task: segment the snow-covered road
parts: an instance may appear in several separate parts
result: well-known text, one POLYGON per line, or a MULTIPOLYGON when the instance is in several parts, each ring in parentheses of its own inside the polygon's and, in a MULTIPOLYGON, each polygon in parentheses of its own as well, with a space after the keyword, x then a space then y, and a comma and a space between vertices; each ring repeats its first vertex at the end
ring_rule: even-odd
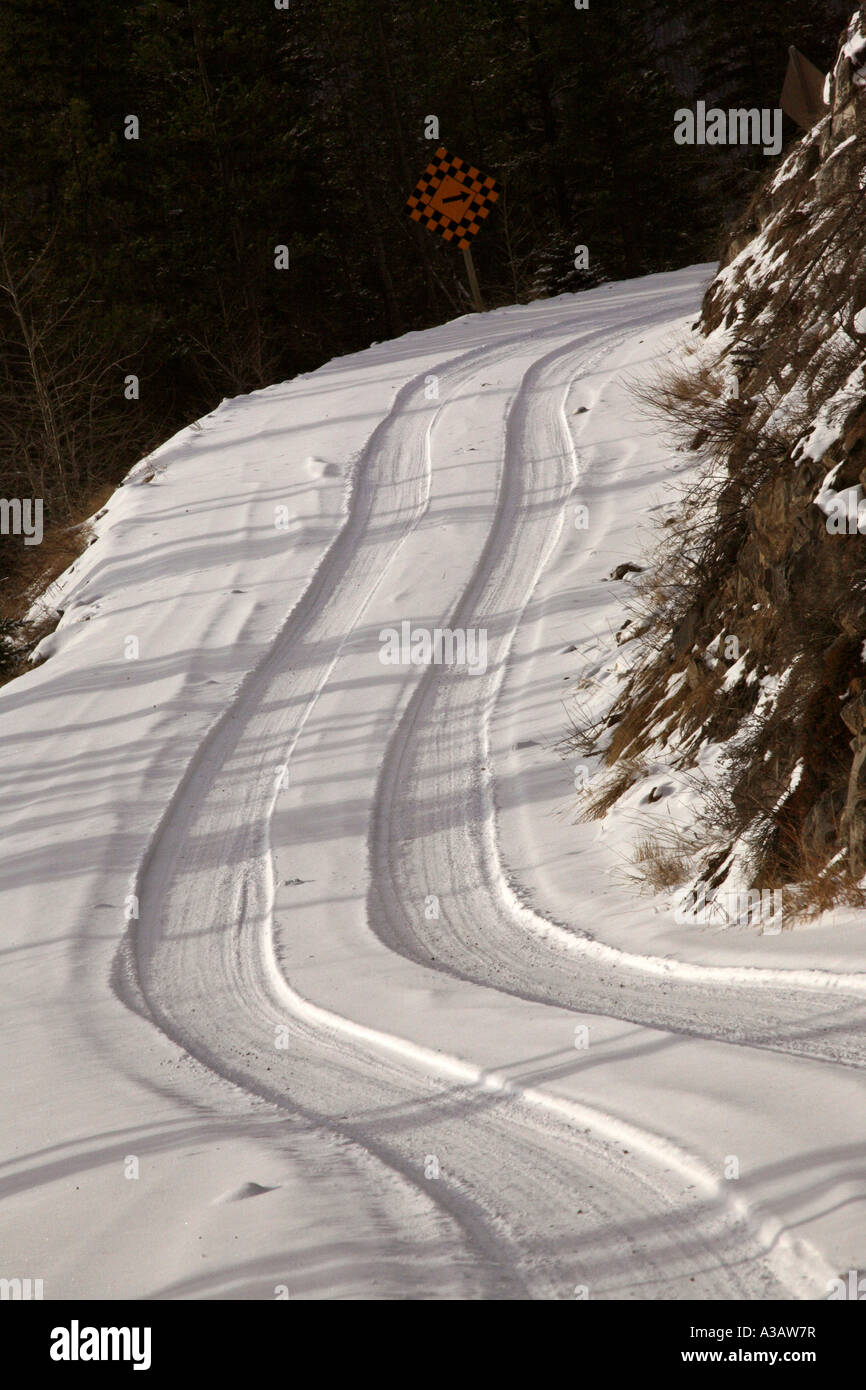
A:
POLYGON ((860 925, 771 937, 648 925, 649 904, 612 878, 594 830, 571 824, 570 769, 553 752, 567 720, 562 702, 624 617, 611 566, 640 556, 639 522, 683 463, 637 419, 626 383, 653 367, 694 317, 710 266, 476 316, 369 349, 269 391, 229 402, 142 462, 96 524, 99 538, 57 588, 64 617, 40 668, 1 692, 4 1045, 16 1058, 1 1083, 13 1141, 0 1172, 3 1273, 45 1278, 46 1296, 229 1297, 484 1298, 822 1298, 833 1274, 864 1264, 861 1070, 866 1062, 864 943, 860 925), (484 633, 487 659, 476 669, 382 661, 382 632, 406 624, 484 633), (573 526, 579 503, 590 507, 589 529, 573 526))

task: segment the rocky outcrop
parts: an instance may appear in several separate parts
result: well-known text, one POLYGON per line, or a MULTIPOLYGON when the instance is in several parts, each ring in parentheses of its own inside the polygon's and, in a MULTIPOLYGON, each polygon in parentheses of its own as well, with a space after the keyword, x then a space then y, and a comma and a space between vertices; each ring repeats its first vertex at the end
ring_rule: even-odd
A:
POLYGON ((858 881, 866 872, 866 255, 866 16, 854 15, 827 83, 828 113, 788 154, 763 184, 734 230, 719 273, 704 298, 700 326, 705 341, 699 376, 668 394, 668 408, 691 433, 690 446, 707 461, 706 483, 690 536, 666 555, 658 584, 671 595, 656 615, 655 641, 617 705, 617 757, 646 751, 655 710, 669 714, 671 669, 685 673, 666 737, 686 766, 698 736, 730 745, 729 834, 754 844, 754 887, 790 882, 819 863, 842 857, 858 881), (742 660, 735 679, 721 680, 715 654, 726 637, 742 660))

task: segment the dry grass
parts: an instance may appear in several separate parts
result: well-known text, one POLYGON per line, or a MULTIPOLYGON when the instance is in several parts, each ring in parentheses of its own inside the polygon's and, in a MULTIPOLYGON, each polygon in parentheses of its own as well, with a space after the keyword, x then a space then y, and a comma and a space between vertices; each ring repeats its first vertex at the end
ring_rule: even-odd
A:
POLYGON ((847 853, 842 849, 828 861, 825 856, 803 847, 798 862, 798 882, 785 887, 785 918, 790 926, 796 921, 811 920, 838 906, 860 909, 866 908, 866 886, 853 878, 847 860, 847 853))
POLYGON ((665 834, 654 834, 641 839, 634 845, 633 862, 639 871, 638 877, 645 886, 655 893, 668 891, 684 883, 689 876, 695 847, 673 831, 665 834))
POLYGON ((578 821, 583 822, 602 819, 628 789, 646 774, 646 767, 637 760, 620 759, 599 786, 587 788, 585 792, 578 793, 579 802, 578 821))
POLYGON ((93 534, 88 522, 115 491, 113 485, 103 484, 81 499, 72 522, 46 526, 41 543, 37 546, 16 545, 14 554, 6 558, 12 574, 3 576, 3 587, 0 593, 0 684, 4 684, 31 668, 30 655, 38 643, 55 628, 59 614, 47 608, 41 616, 33 616, 34 607, 51 583, 65 571, 90 543, 93 534))

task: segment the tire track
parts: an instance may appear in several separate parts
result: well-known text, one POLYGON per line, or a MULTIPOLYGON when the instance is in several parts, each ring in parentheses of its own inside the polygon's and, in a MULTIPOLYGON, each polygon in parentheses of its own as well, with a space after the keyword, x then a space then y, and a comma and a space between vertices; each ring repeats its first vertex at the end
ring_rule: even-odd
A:
MULTIPOLYGON (((520 619, 561 528, 564 509, 579 468, 564 408, 571 382, 567 355, 560 364, 539 362, 528 377, 509 419, 505 470, 493 528, 466 593, 449 622, 452 627, 488 629, 488 666, 486 674, 456 681, 445 668, 432 665, 425 670, 388 745, 382 765, 370 842, 371 880, 367 914, 382 943, 410 959, 473 983, 492 986, 518 997, 691 1036, 860 1068, 866 1067, 866 974, 701 965, 625 952, 595 940, 588 932, 544 915, 523 903, 500 860, 488 730, 520 619), (538 442, 532 400, 557 386, 564 392, 558 427, 538 442), (410 910, 423 883, 446 904, 441 918, 429 920, 410 910), (413 789, 424 785, 423 799, 413 789)), ((623 327, 637 329, 644 320, 633 317, 623 327)), ((623 339, 608 336, 608 351, 623 339)))
MULTIPOLYGON (((459 1264, 481 1297, 565 1297, 572 1286, 591 1281, 596 1296, 613 1296, 625 1277, 661 1292, 682 1288, 711 1297, 770 1296, 780 1288, 760 1265, 744 1220, 707 1187, 681 1209, 681 1181, 664 1181, 657 1152, 625 1164, 616 1158, 617 1138, 575 1133, 576 1120, 599 1120, 591 1111, 556 1114, 545 1097, 520 1094, 456 1061, 389 1037, 361 1036, 357 1025, 306 1004, 283 979, 277 967, 272 934, 273 881, 269 826, 275 799, 273 763, 287 763, 311 710, 384 573, 425 512, 429 487, 428 437, 439 408, 426 405, 420 380, 402 389, 390 415, 374 433, 356 476, 349 519, 266 659, 246 680, 235 702, 203 745, 164 817, 137 882, 142 914, 133 937, 138 982, 153 1021, 203 1063, 247 1090, 356 1141, 435 1202, 459 1264), (438 1179, 425 1182, 425 1160, 441 1151, 449 1156, 438 1179)), ((451 389, 512 351, 513 340, 492 350, 478 349, 439 368, 451 389)))

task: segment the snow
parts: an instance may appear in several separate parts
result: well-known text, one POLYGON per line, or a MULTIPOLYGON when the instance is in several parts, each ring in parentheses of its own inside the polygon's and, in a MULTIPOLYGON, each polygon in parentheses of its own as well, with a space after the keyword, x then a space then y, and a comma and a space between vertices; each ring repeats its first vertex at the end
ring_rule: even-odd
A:
MULTIPOLYGON (((862 395, 863 367, 858 365, 849 375, 841 387, 821 405, 808 434, 796 447, 800 460, 819 461, 840 438, 853 406, 858 403, 862 395)), ((843 338, 842 330, 838 330, 831 341, 843 338)), ((826 479, 823 487, 828 485, 826 479)))
MULTIPOLYGON (((16 1056, 0 1082, 8 1135, 2 1231, 6 1272, 45 1278, 46 1297, 273 1298, 278 1287, 299 1298, 570 1298, 580 1284, 594 1297, 823 1297, 831 1275, 858 1264, 864 1184, 849 1162, 860 1133, 864 935, 858 918, 775 934, 677 921, 673 904, 640 895, 622 865, 638 817, 652 833, 695 816, 696 789, 659 758, 606 823, 574 825, 573 761, 559 755, 571 696, 582 682, 602 701, 620 687, 631 643, 616 644, 629 585, 604 580, 621 560, 641 561, 649 521, 690 466, 637 411, 628 387, 681 345, 713 267, 702 266, 474 316, 372 347, 272 389, 226 402, 140 463, 94 525, 98 538, 47 596, 64 614, 34 670, 0 691, 6 772, 0 790, 6 1048, 16 1056), (486 631, 484 670, 382 661, 380 633, 402 624, 486 631), (738 1156, 741 1179, 725 1179, 728 1156, 738 1156), (574 526, 577 506, 589 507, 589 529, 574 526)), ((713 776, 720 750, 703 749, 702 768, 713 776)))
POLYGON ((853 70, 853 82, 859 86, 866 84, 866 73, 863 69, 864 59, 866 59, 866 34, 862 30, 862 21, 859 9, 853 13, 849 22, 847 42, 841 47, 836 64, 836 71, 840 69, 846 61, 850 62, 853 70))
POLYGON ((748 653, 745 653, 729 667, 722 682, 722 689, 726 691, 733 689, 746 674, 746 662, 748 653))
POLYGON ((840 51, 840 57, 848 59, 856 67, 860 66, 866 54, 866 36, 855 32, 852 38, 843 45, 840 51))

